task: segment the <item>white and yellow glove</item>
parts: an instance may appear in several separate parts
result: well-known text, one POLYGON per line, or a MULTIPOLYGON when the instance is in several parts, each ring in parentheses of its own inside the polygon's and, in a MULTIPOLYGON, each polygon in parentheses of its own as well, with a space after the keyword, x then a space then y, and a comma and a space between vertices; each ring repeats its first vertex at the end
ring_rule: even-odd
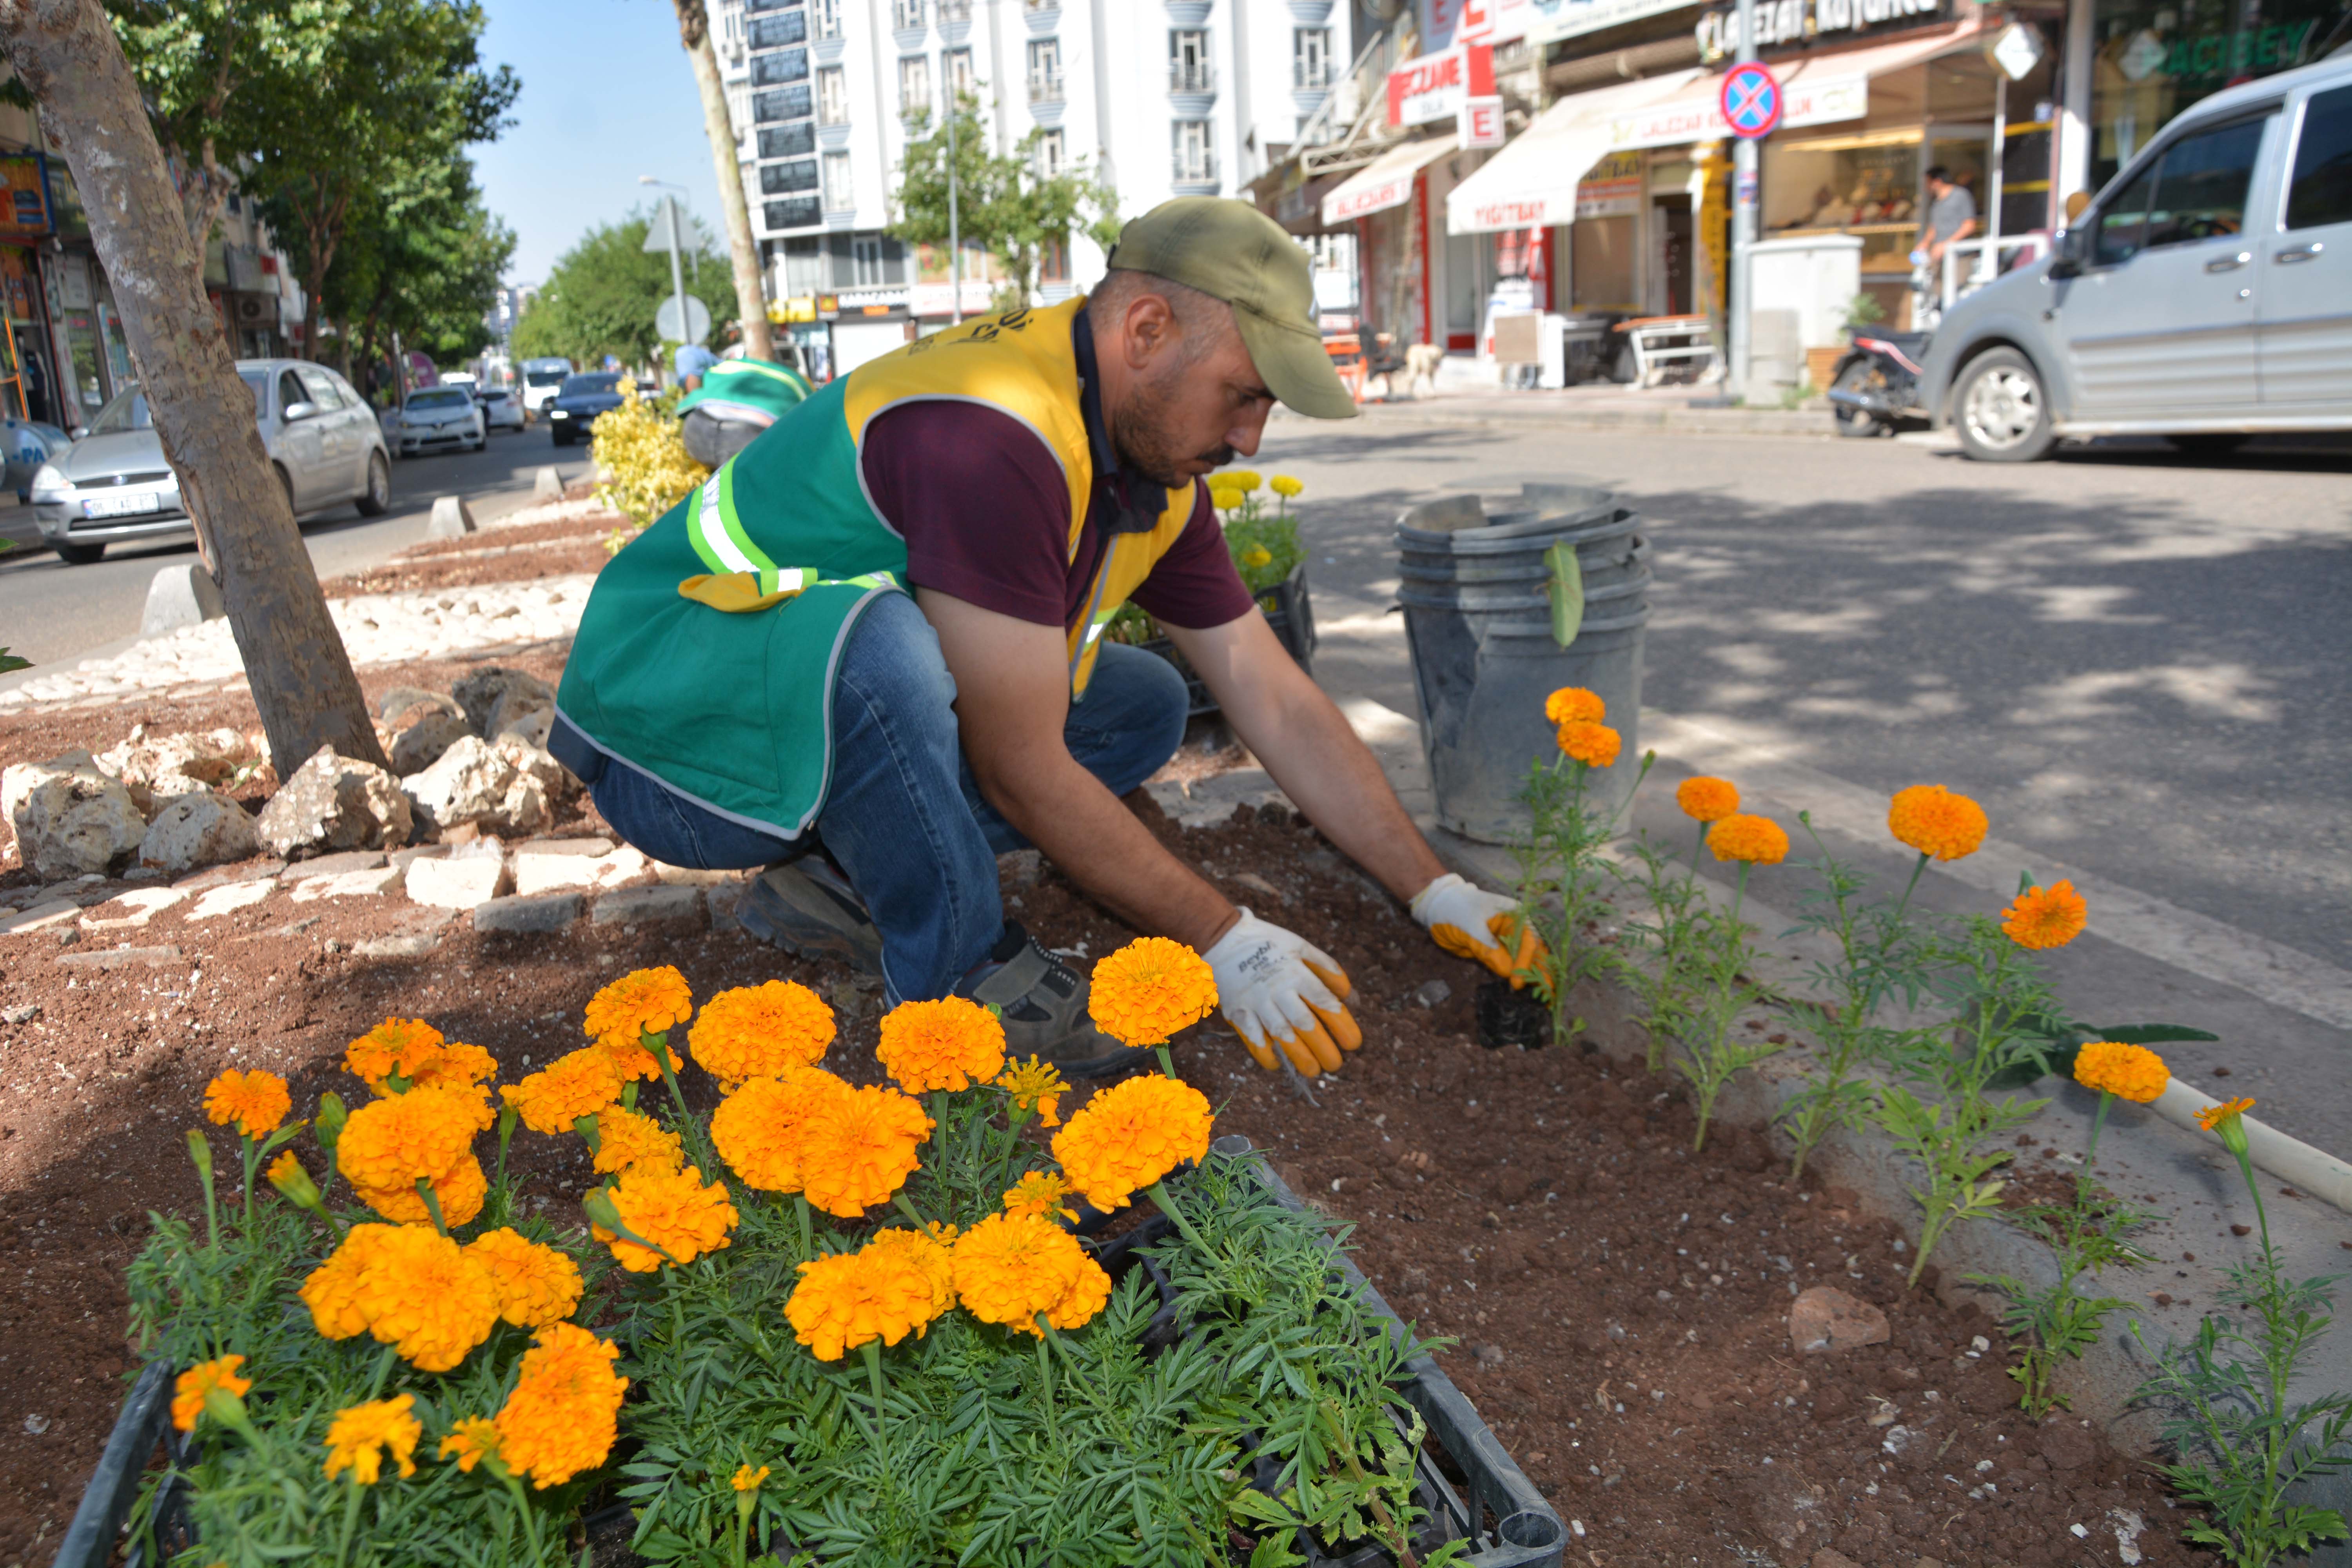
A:
POLYGON ((1481 963, 1519 990, 1526 983, 1526 974, 1545 957, 1545 946, 1514 898, 1484 890, 1459 875, 1448 873, 1433 881, 1409 902, 1410 912, 1445 952, 1481 963))
POLYGON ((1237 923, 1202 955, 1214 973, 1222 1012, 1261 1068, 1276 1070, 1275 1048, 1279 1048, 1299 1072, 1309 1078, 1340 1068, 1342 1052, 1360 1048, 1363 1036, 1344 1005, 1352 989, 1347 976, 1331 957, 1293 932, 1260 920, 1244 907, 1237 923))

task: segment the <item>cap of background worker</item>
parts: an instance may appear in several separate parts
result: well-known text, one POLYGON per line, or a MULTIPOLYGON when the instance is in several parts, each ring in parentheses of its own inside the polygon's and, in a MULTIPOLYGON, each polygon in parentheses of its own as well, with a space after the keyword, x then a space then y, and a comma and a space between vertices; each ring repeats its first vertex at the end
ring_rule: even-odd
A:
POLYGON ((1168 201, 1125 225, 1108 259, 1109 267, 1149 272, 1199 290, 1232 305, 1237 327, 1261 379, 1281 403, 1307 416, 1330 419, 1355 417, 1360 411, 1334 369, 1317 324, 1311 266, 1307 250, 1255 206, 1230 198, 1187 196, 1168 201))

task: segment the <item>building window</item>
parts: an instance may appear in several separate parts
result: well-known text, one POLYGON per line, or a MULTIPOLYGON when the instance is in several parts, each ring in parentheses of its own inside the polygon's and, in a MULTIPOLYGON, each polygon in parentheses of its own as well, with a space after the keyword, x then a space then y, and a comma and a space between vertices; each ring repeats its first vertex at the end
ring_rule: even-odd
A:
POLYGON ((1029 40, 1027 47, 1028 100, 1034 104, 1063 101, 1062 65, 1057 37, 1029 40))
POLYGON ((732 7, 722 8, 719 43, 723 52, 740 58, 744 48, 743 20, 740 11, 732 7))
POLYGON ((802 47, 753 55, 751 61, 750 75, 752 85, 762 87, 804 80, 809 75, 808 50, 802 47))
POLYGON ((749 87, 738 86, 728 89, 727 95, 730 121, 740 143, 751 134, 751 100, 749 87))
POLYGON ((761 193, 766 195, 790 195, 814 190, 818 184, 817 162, 812 158, 762 165, 760 171, 761 193))
POLYGON ((910 120, 929 115, 931 108, 930 63, 928 56, 917 55, 901 57, 899 62, 900 112, 903 117, 910 120))
POLYGON ((812 111, 811 91, 807 84, 803 83, 756 93, 752 100, 752 119, 761 125, 807 117, 812 111))
POLYGON ((1059 128, 1037 132, 1034 148, 1034 170, 1040 179, 1052 179, 1063 174, 1067 166, 1066 133, 1059 128))
POLYGON ((817 74, 817 116, 820 123, 826 125, 846 124, 849 117, 846 98, 845 71, 842 67, 822 68, 817 74))
POLYGON ((758 155, 762 161, 807 156, 814 151, 814 127, 805 121, 781 126, 763 128, 758 132, 758 155))
POLYGON ((898 31, 922 30, 925 26, 925 0, 892 0, 893 28, 898 31))
POLYGON ((1040 247, 1038 277, 1041 283, 1068 283, 1071 279, 1068 243, 1066 237, 1054 237, 1044 241, 1040 247))
POLYGON ((1294 88, 1304 90, 1328 89, 1331 85, 1331 30, 1324 27, 1300 27, 1294 29, 1294 88))
POLYGON ((1213 77, 1208 47, 1208 35, 1203 29, 1172 30, 1170 35, 1170 89, 1175 92, 1203 92, 1212 90, 1213 77))
POLYGON ((971 14, 971 0, 938 0, 938 19, 942 26, 970 22, 971 14))
POLYGON ((958 47, 944 51, 942 58, 942 73, 950 100, 960 102, 962 99, 973 95, 975 84, 971 51, 969 47, 958 47))
POLYGON ((772 231, 809 226, 821 221, 814 197, 794 197, 764 203, 763 216, 766 227, 772 231))
POLYGON ((749 27, 750 47, 754 50, 788 47, 804 42, 806 37, 806 19, 803 10, 794 9, 756 18, 749 27))
POLYGON ((847 286, 860 288, 880 287, 884 281, 882 237, 857 236, 852 237, 850 250, 851 268, 847 286))
POLYGON ((842 0, 811 0, 812 19, 815 37, 821 40, 839 39, 842 36, 841 9, 842 0))
POLYGON ((825 153, 823 161, 823 198, 825 210, 836 212, 852 210, 856 205, 852 185, 850 154, 846 150, 825 153))
POLYGON ((1211 122, 1204 120, 1183 120, 1175 121, 1172 126, 1173 157, 1172 179, 1183 183, 1214 182, 1217 176, 1211 122))

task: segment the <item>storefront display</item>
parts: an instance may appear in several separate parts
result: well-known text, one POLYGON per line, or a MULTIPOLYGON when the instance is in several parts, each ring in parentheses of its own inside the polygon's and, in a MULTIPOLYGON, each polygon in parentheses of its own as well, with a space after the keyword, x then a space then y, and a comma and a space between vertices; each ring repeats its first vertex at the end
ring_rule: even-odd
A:
POLYGON ((2095 0, 2096 50, 2093 71, 2091 187, 2102 186, 2179 111, 2227 86, 2312 62, 2352 40, 2352 5, 2346 0, 2095 0))

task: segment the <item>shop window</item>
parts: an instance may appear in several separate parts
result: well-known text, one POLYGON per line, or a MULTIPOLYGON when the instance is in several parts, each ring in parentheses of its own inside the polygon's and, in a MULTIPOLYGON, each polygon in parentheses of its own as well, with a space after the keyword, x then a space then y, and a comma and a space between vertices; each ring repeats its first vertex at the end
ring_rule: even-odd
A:
POLYGON ((2180 111, 2230 85, 2307 64, 2325 56, 2341 38, 2336 30, 2344 15, 2343 0, 2266 0, 2259 6, 2243 6, 2233 0, 2094 0, 2097 40, 2093 66, 2093 187, 2113 177, 2180 111))
POLYGON ((2288 205, 2287 227, 2298 229, 2352 222, 2352 86, 2313 95, 2306 105, 2294 167, 2288 205))
POLYGON ((2140 247, 2150 248, 2193 242, 2242 231, 2244 203, 2267 120, 2248 120, 2183 138, 2164 152, 2140 247))

